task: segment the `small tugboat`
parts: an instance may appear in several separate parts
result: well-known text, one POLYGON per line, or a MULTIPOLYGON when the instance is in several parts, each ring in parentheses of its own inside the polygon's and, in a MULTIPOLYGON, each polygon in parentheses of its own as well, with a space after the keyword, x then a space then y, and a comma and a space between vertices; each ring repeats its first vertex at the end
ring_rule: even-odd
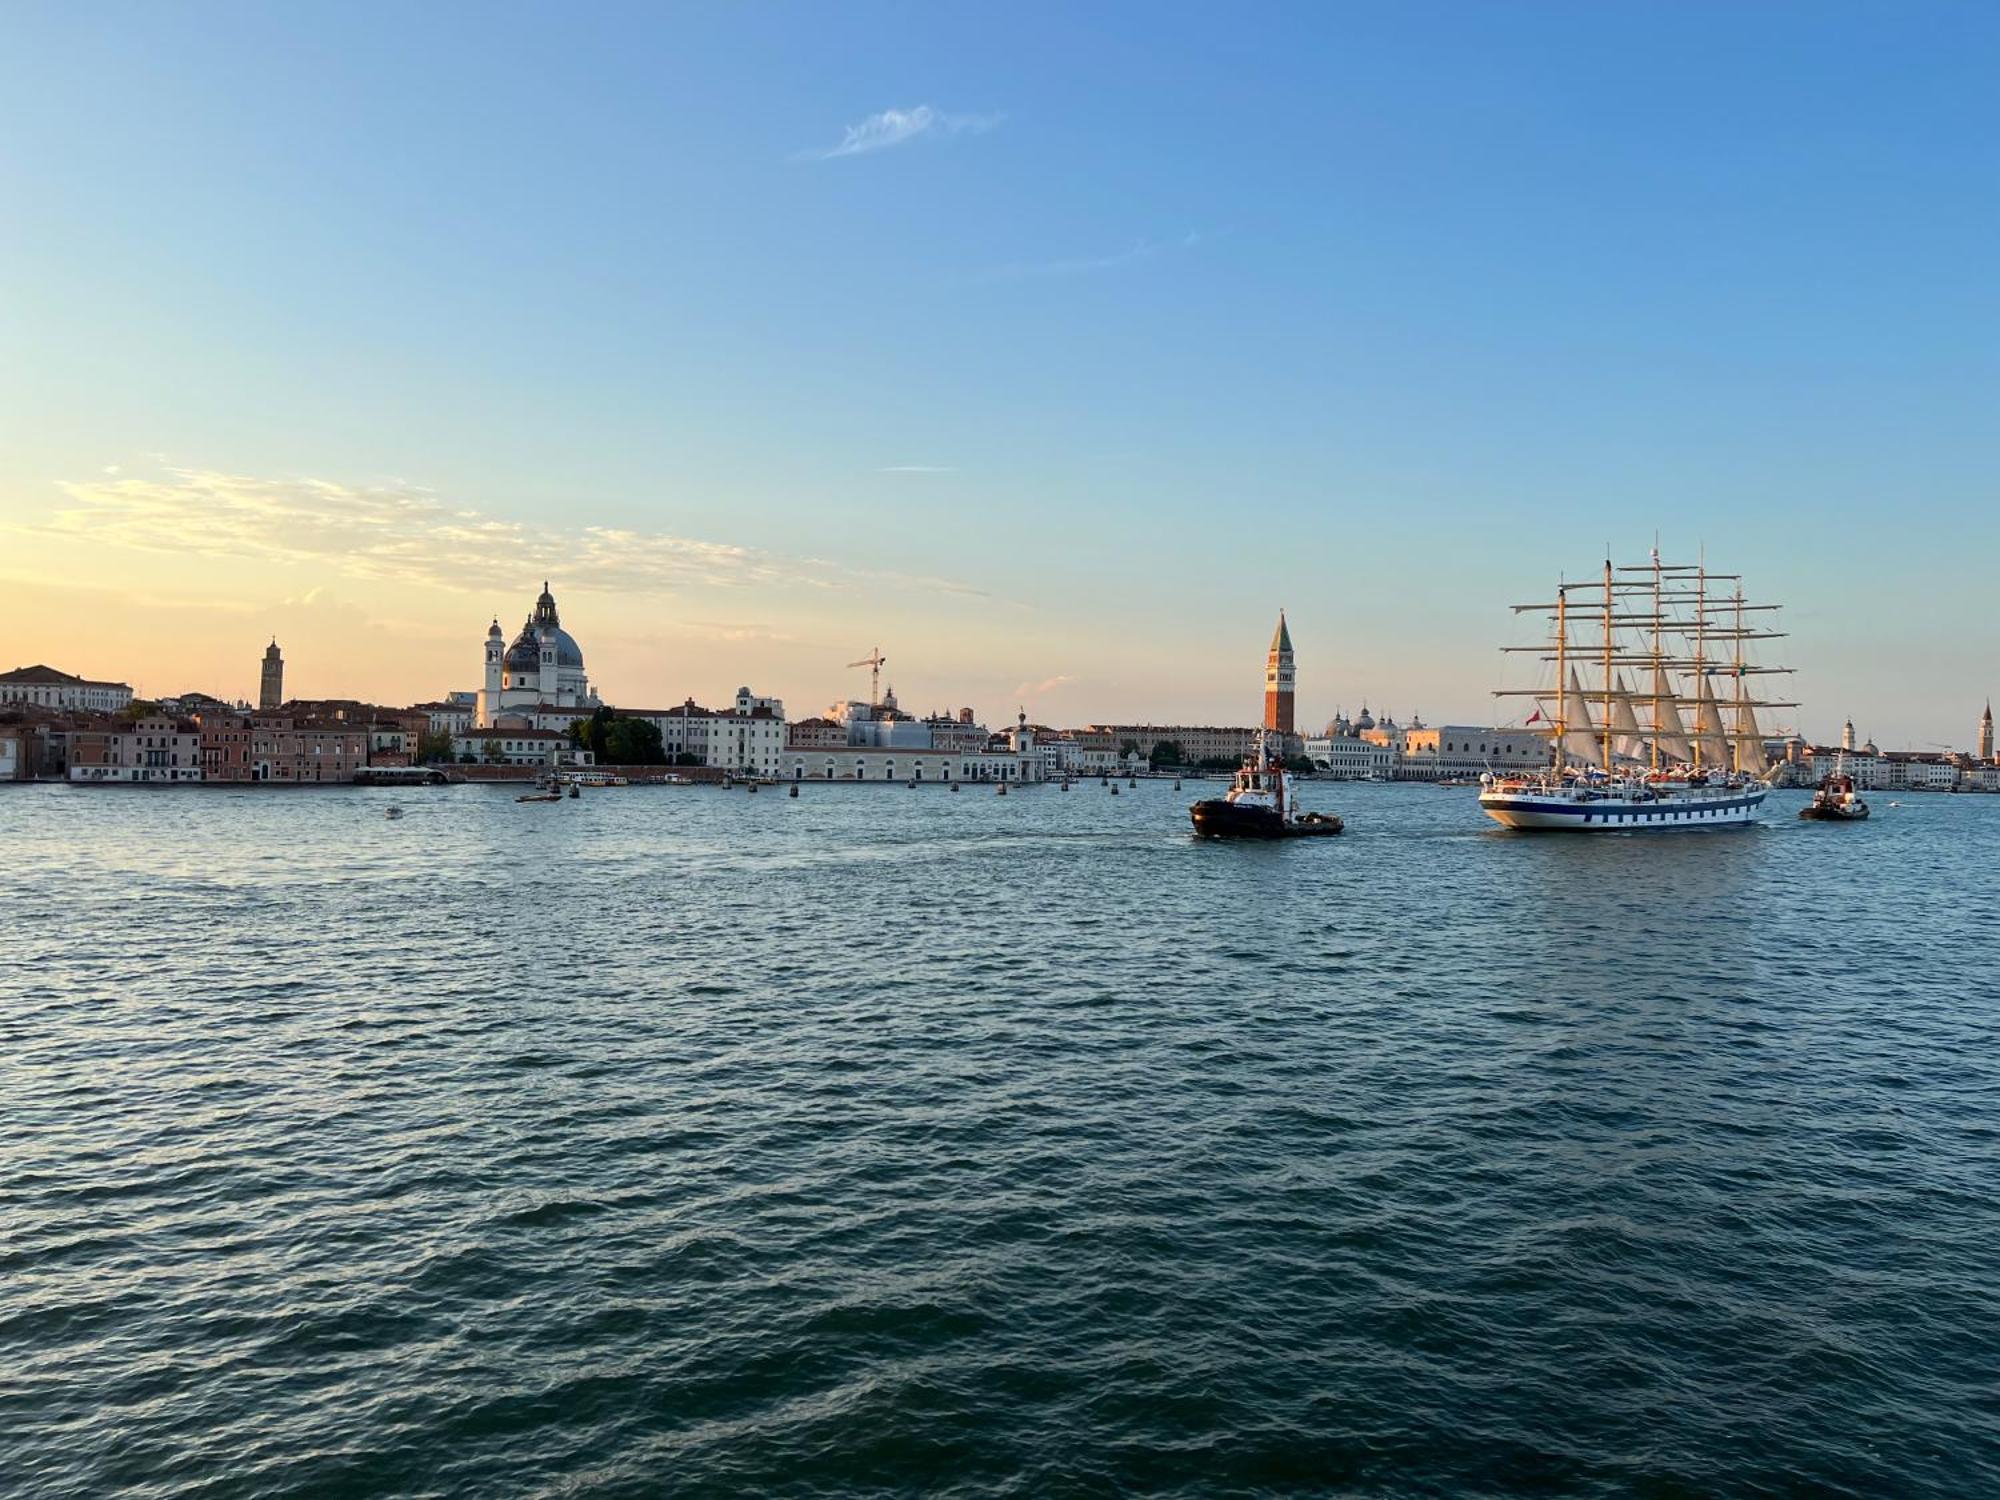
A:
POLYGON ((1201 837, 1270 839, 1341 834, 1344 824, 1337 815, 1299 810, 1291 777, 1262 734, 1251 754, 1243 763, 1225 797, 1198 801, 1189 808, 1194 830, 1201 837))
POLYGON ((1840 774, 1827 776, 1815 792, 1811 803, 1799 812, 1800 819, 1822 821, 1859 821, 1869 817, 1869 806, 1856 793, 1851 775, 1840 774))

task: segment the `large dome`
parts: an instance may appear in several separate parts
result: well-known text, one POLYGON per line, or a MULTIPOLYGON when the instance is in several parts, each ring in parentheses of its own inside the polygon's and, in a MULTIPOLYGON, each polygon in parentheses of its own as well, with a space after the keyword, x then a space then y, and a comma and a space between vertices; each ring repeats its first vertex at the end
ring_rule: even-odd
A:
POLYGON ((543 642, 555 647, 557 664, 562 667, 582 669, 583 661, 581 651, 574 639, 560 626, 544 626, 540 632, 543 642))

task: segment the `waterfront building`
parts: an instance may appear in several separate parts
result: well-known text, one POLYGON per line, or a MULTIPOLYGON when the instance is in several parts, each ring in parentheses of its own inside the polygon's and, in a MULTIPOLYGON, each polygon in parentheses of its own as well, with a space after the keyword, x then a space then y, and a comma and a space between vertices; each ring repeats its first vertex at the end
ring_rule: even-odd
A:
POLYGON ((460 762, 553 768, 565 765, 589 765, 594 763, 594 754, 575 746, 567 733, 548 729, 481 727, 467 730, 453 736, 453 757, 460 762))
POLYGON ((40 664, 0 674, 0 704, 15 703, 44 708, 101 713, 118 713, 133 701, 133 691, 129 684, 86 679, 40 664))
POLYGON ((103 783, 194 783, 203 780, 200 728, 194 722, 162 716, 146 716, 125 727, 79 730, 70 736, 67 777, 74 782, 103 783))
POLYGON ((289 710, 279 713, 221 714, 202 717, 199 723, 201 755, 205 781, 289 785, 316 785, 350 783, 369 764, 371 729, 367 718, 341 719, 305 716, 289 710))
POLYGON ((30 779, 34 773, 36 737, 34 731, 25 726, 0 726, 0 782, 24 780, 30 779))
POLYGON ((1395 747, 1346 733, 1306 737, 1302 743, 1302 753, 1313 762, 1315 768, 1335 779, 1352 780, 1390 780, 1396 776, 1400 755, 1395 747))
POLYGON ((594 709, 599 701, 589 684, 580 647, 561 625, 555 601, 546 583, 523 627, 510 646, 495 618, 488 631, 484 655, 484 685, 480 693, 478 724, 491 728, 503 710, 548 705, 553 708, 594 709))
POLYGON ((1284 613, 1282 609, 1267 656, 1263 727, 1289 740, 1294 734, 1295 724, 1294 704, 1296 680, 1294 652, 1284 613))
POLYGON ((613 709, 615 716, 651 722, 660 732, 663 750, 669 763, 704 766, 741 774, 769 776, 780 775, 787 755, 788 737, 781 700, 757 695, 742 686, 729 709, 711 710, 697 705, 691 697, 675 709, 613 709))
POLYGON ((1163 743, 1178 745, 1182 764, 1195 765, 1207 761, 1236 765, 1252 753, 1261 732, 1259 728, 1241 727, 1175 725, 1091 725, 1085 726, 1088 733, 1108 737, 1122 758, 1130 750, 1141 761, 1152 759, 1154 748, 1163 743))
POLYGON ((966 752, 983 749, 991 737, 985 726, 976 722, 974 711, 968 706, 953 713, 933 714, 923 721, 931 747, 942 750, 966 752))
POLYGON ((980 750, 946 750, 933 747, 829 746, 810 748, 795 746, 787 750, 782 776, 792 781, 840 781, 934 783, 976 782, 1039 783, 1049 778, 1034 726, 1028 725, 1023 712, 1012 729, 994 737, 980 750))
POLYGON ((843 748, 848 744, 846 725, 824 716, 813 716, 789 725, 788 749, 805 750, 835 747, 843 748))
POLYGON ((1400 754, 1396 774, 1399 779, 1427 781, 1476 778, 1487 771, 1516 772, 1540 770, 1550 762, 1549 738, 1532 730, 1453 725, 1426 727, 1418 723, 1402 731, 1400 754))
POLYGON ((264 654, 261 667, 259 701, 258 706, 261 711, 270 712, 279 708, 284 702, 283 681, 283 661, 278 643, 273 639, 264 654))
POLYGON ((425 714, 429 732, 457 734, 476 725, 478 714, 476 695, 453 693, 446 700, 412 705, 408 712, 425 714))

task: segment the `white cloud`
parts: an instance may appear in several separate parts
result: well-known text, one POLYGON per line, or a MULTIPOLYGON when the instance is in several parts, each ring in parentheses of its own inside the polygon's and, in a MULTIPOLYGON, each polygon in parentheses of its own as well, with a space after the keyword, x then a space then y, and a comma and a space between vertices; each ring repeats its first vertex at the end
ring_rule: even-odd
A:
POLYGON ((169 555, 240 559, 286 565, 315 564, 354 578, 463 591, 518 588, 526 577, 563 576, 590 590, 655 594, 691 588, 790 587, 830 589, 886 580, 919 588, 980 596, 981 591, 953 581, 854 569, 827 560, 786 558, 743 546, 621 527, 526 523, 492 516, 402 480, 364 487, 307 477, 274 479, 173 466, 152 477, 109 477, 58 485, 69 501, 42 524, 14 529, 169 555))
POLYGON ((924 135, 979 134, 997 127, 1004 117, 999 115, 950 114, 925 103, 908 110, 891 108, 870 116, 860 123, 846 127, 841 142, 830 148, 809 150, 796 154, 800 160, 826 160, 872 153, 900 145, 924 135))

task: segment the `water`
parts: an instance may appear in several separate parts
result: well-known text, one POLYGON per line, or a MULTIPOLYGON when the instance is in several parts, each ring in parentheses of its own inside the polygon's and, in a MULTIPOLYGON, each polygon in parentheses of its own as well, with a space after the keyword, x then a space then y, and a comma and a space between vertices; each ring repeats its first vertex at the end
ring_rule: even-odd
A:
POLYGON ((2000 1255, 2000 799, 1916 797, 1857 828, 1796 823, 1786 795, 1756 833, 1573 839, 1489 831, 1465 792, 1406 786, 1315 788, 1350 818, 1347 837, 1279 846, 1193 845, 1183 791, 1064 792, 602 790, 561 806, 517 805, 506 791, 4 790, 0 816, 0 1490, 32 1497, 761 1494, 1963 1495, 2000 1492, 1994 1282, 2000 1255))

